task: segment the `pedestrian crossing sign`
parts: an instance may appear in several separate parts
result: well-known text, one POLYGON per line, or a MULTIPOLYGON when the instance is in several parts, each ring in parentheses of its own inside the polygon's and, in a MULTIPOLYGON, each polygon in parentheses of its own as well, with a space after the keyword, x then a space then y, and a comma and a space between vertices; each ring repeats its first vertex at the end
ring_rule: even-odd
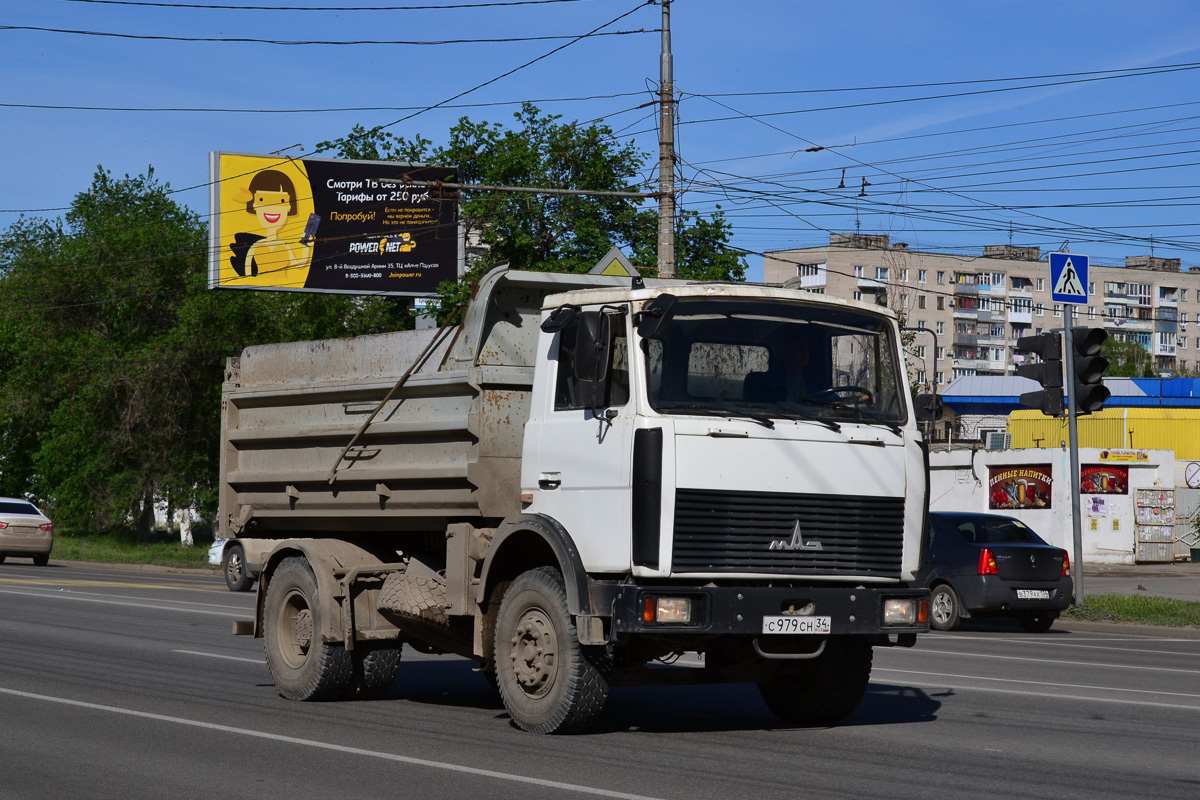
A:
POLYGON ((1053 302, 1069 304, 1085 305, 1088 301, 1089 269, 1089 256, 1069 253, 1049 253, 1049 260, 1053 302))

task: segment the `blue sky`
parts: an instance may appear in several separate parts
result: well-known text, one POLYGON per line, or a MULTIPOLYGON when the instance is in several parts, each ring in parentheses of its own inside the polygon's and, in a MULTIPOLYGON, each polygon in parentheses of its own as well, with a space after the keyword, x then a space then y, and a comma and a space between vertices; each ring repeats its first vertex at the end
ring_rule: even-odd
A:
MULTIPOLYGON (((822 244, 831 230, 889 234, 915 248, 976 252, 984 245, 1011 241, 1052 250, 1064 243, 1104 264, 1151 252, 1200 267, 1200 8, 1195 2, 818 2, 674 0, 672 14, 675 83, 680 93, 678 143, 683 206, 709 212, 719 202, 734 226, 736 244, 750 252, 750 278, 761 277, 761 251, 822 244)), ((521 99, 572 120, 600 120, 650 154, 657 151, 651 92, 658 80, 660 7, 633 0, 589 0, 468 9, 299 11, 314 7, 450 5, 480 0, 283 0, 272 10, 164 7, 100 0, 4 0, 0 7, 0 152, 0 226, 10 225, 21 213, 56 217, 101 166, 119 175, 154 169, 193 210, 206 215, 209 151, 312 153, 317 142, 343 135, 355 124, 385 124, 479 86, 631 11, 603 31, 621 34, 587 38, 453 102, 491 105, 428 110, 389 130, 441 141, 458 116, 506 123, 521 99), (523 41, 419 46, 402 44, 312 45, 154 40, 126 36, 305 41, 422 41, 497 38, 523 41), (217 111, 83 109, 221 109, 217 111)), ((157 0, 159 5, 266 6, 265 0, 157 0)))

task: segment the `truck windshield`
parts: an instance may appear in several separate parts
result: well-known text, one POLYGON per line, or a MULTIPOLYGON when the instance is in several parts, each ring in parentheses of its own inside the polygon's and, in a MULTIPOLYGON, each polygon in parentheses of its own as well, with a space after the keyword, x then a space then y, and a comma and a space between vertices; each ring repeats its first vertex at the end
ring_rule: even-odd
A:
POLYGON ((881 317, 849 309, 750 299, 680 298, 673 319, 660 338, 645 340, 650 403, 660 413, 757 417, 765 414, 778 419, 816 418, 823 421, 903 424, 908 417, 901 393, 906 387, 896 359, 896 348, 890 323, 881 317))

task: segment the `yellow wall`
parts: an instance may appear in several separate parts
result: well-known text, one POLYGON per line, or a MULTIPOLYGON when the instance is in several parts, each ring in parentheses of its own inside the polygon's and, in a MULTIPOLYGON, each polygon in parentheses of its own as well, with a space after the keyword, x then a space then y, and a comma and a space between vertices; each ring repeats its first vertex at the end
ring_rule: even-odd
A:
MULTIPOLYGON (((1177 460, 1200 460, 1200 409, 1118 408, 1105 408, 1098 412, 1078 418, 1079 446, 1116 449, 1173 449, 1177 460)), ((1012 436, 1012 448, 1053 447, 1067 439, 1067 417, 1057 418, 1047 417, 1035 410, 1012 411, 1008 419, 1008 431, 1012 436)))

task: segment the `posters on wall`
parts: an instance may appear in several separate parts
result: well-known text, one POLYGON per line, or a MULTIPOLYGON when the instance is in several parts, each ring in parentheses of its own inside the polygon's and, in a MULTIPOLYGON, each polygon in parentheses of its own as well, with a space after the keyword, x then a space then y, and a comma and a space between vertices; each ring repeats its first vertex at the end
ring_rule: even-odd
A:
POLYGON ((1052 508, 1052 467, 1048 464, 1041 465, 1001 466, 989 466, 989 508, 993 510, 1048 509, 1052 508))
POLYGON ((1128 494, 1129 488, 1129 470, 1128 466, 1104 465, 1095 466, 1090 465, 1081 467, 1080 486, 1080 492, 1087 494, 1128 494))
POLYGON ((215 152, 210 155, 210 286, 217 288, 245 288, 357 294, 434 295, 440 282, 456 280, 459 262, 458 203, 454 193, 433 187, 413 186, 403 181, 457 181, 457 171, 448 167, 416 167, 389 162, 306 159, 215 152))

